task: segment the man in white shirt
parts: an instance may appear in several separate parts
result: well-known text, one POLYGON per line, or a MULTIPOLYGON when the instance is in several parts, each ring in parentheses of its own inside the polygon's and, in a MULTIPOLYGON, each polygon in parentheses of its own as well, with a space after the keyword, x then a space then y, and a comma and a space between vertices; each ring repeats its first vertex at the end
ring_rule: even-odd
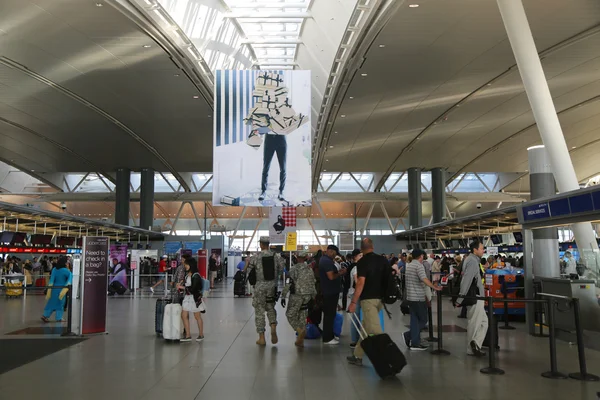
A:
POLYGON ((566 264, 565 273, 568 275, 573 274, 577 274, 577 272, 576 267, 577 263, 571 252, 567 251, 566 253, 565 251, 565 258, 564 260, 566 264))

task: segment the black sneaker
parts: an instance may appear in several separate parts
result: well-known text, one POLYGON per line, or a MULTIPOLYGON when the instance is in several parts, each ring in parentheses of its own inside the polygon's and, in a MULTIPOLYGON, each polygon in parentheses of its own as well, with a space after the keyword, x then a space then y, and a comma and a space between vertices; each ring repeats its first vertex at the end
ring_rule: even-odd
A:
POLYGON ((263 190, 263 193, 262 191, 258 199, 259 201, 263 201, 265 199, 266 195, 266 194, 263 190))
POLYGON ((470 346, 473 354, 471 355, 478 357, 482 357, 486 356, 486 353, 482 351, 481 350, 481 349, 474 340, 470 342, 470 346))
POLYGON ((186 337, 179 340, 182 342, 191 342, 192 338, 190 337, 186 337))
POLYGON ((425 351, 429 349, 429 347, 421 344, 418 346, 411 346, 409 349, 412 351, 425 351))
POLYGON ((350 347, 351 349, 355 349, 357 344, 356 342, 352 342, 351 344, 350 342, 350 347))
POLYGON ((278 196, 278 200, 283 201, 285 200, 284 196, 282 191, 280 191, 278 196))
POLYGON ((347 357, 347 360, 349 364, 357 366, 362 366, 362 359, 360 358, 358 358, 353 355, 347 357))

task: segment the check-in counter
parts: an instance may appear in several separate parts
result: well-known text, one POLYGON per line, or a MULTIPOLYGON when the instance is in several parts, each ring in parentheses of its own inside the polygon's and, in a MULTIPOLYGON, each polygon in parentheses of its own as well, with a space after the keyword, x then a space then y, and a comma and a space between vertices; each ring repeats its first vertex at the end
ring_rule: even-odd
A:
MULTIPOLYGON (((600 305, 597 298, 595 281, 591 280, 575 280, 560 278, 541 278, 542 288, 542 292, 552 294, 571 297, 579 299, 582 328, 585 330, 600 332, 600 305)), ((556 324, 556 328, 571 332, 575 331, 574 315, 572 309, 566 310, 566 306, 559 301, 559 311, 555 313, 556 324)))

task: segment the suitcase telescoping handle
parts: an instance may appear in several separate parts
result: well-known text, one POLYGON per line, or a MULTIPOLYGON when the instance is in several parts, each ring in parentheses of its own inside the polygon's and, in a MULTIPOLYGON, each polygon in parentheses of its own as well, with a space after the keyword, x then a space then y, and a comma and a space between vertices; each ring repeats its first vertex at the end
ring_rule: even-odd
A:
POLYGON ((359 317, 357 313, 352 313, 350 317, 352 323, 358 332, 361 339, 361 340, 365 340, 368 336, 368 334, 366 330, 362 324, 359 317))

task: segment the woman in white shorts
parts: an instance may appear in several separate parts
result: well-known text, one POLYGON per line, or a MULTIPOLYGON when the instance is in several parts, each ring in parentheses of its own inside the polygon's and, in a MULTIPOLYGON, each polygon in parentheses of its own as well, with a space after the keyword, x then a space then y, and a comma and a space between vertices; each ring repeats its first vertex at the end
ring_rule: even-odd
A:
POLYGON ((194 258, 189 258, 184 261, 184 266, 186 271, 185 280, 185 286, 179 284, 177 289, 185 290, 185 296, 182 305, 182 319, 184 324, 185 334, 183 339, 180 340, 183 342, 187 342, 192 341, 189 318, 189 312, 193 313, 198 325, 199 335, 195 340, 199 342, 204 339, 203 330, 203 321, 200 313, 205 313, 205 306, 202 300, 202 279, 198 271, 197 263, 194 258))

